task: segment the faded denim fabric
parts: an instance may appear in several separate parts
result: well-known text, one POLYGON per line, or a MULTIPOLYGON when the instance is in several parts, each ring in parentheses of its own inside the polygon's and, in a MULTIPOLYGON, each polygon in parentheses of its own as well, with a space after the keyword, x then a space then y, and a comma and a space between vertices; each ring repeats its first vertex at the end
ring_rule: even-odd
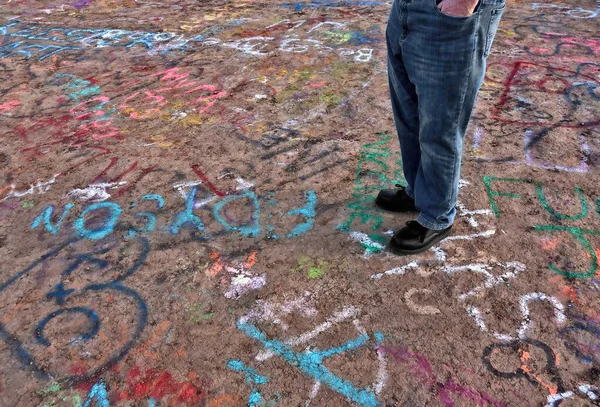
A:
POLYGON ((463 140, 475 102, 477 94, 484 80, 486 63, 505 5, 505 0, 480 0, 473 15, 466 17, 455 17, 444 14, 438 9, 436 0, 394 0, 387 26, 386 35, 388 54, 388 71, 391 99, 396 128, 400 142, 404 173, 407 183, 406 193, 416 199, 416 205, 420 212, 417 221, 427 228, 436 230, 445 229, 453 223, 456 212, 463 140))

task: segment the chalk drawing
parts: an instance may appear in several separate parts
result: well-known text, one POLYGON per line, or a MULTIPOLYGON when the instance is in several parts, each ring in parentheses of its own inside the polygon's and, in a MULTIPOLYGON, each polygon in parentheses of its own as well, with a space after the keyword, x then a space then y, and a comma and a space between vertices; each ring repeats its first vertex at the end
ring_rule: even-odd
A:
POLYGON ((284 332, 289 328, 287 324, 281 320, 282 317, 296 311, 305 317, 313 317, 317 315, 317 311, 313 304, 312 295, 307 291, 301 296, 287 301, 282 304, 272 301, 257 300, 250 312, 239 319, 240 322, 245 323, 256 320, 278 325, 284 332))
POLYGON ((428 305, 417 305, 412 299, 413 295, 421 293, 426 294, 430 294, 433 292, 428 289, 423 289, 411 288, 406 292, 404 296, 404 300, 408 308, 418 314, 423 315, 431 315, 438 314, 441 312, 438 308, 428 305))
MULTIPOLYGON (((302 352, 295 352, 289 345, 277 340, 268 339, 265 333, 252 324, 238 322, 237 327, 249 337, 258 341, 268 350, 279 356, 306 375, 336 391, 351 401, 365 407, 375 407, 379 404, 375 393, 368 388, 360 388, 332 373, 323 365, 323 361, 327 358, 356 350, 366 345, 370 339, 368 335, 360 335, 356 338, 348 341, 341 345, 324 350, 313 349, 302 352)), ((375 334, 375 343, 380 343, 383 338, 381 334, 375 334)))
MULTIPOLYGON (((147 308, 145 302, 136 291, 124 285, 125 280, 139 270, 146 261, 150 248, 147 239, 139 237, 126 240, 122 249, 128 251, 133 262, 124 269, 118 269, 118 265, 107 260, 118 247, 117 242, 107 242, 99 243, 94 251, 82 250, 83 241, 71 239, 51 250, 19 272, 0 284, 0 299, 6 300, 15 284, 24 284, 37 274, 41 268, 60 264, 62 271, 55 282, 49 281, 41 287, 32 285, 27 289, 31 292, 41 289, 49 291, 45 293, 35 293, 38 299, 37 309, 42 310, 46 308, 51 310, 47 315, 33 315, 34 336, 31 335, 31 328, 17 324, 0 322, 0 340, 3 340, 13 356, 27 369, 41 379, 59 379, 72 384, 89 381, 116 364, 127 355, 139 338, 146 325, 147 319, 147 308), (117 342, 104 344, 103 356, 84 370, 74 374, 66 362, 51 369, 44 363, 38 360, 38 355, 43 355, 49 346, 56 345, 45 331, 46 325, 59 316, 81 315, 88 319, 87 331, 72 339, 67 346, 76 344, 89 346, 103 332, 102 323, 109 323, 111 319, 103 319, 102 312, 106 310, 102 303, 97 303, 98 295, 110 295, 114 298, 125 298, 124 304, 132 328, 123 339, 111 338, 117 342), (93 275, 108 276, 113 279, 106 282, 89 282, 81 287, 72 278, 80 272, 93 275), (86 297, 95 298, 90 306, 81 305, 86 297), (66 255, 66 264, 62 264, 66 255), (113 270, 119 271, 113 275, 113 270)), ((4 307, 1 317, 6 318, 13 305, 4 307)), ((102 384, 99 383, 95 394, 102 394, 102 384)), ((112 340, 105 336, 106 340, 112 340)))
POLYGON ((223 264, 222 268, 232 275, 229 289, 224 294, 226 298, 233 299, 238 299, 245 294, 251 291, 256 290, 266 285, 266 274, 254 275, 251 269, 254 265, 257 252, 254 252, 249 255, 248 260, 244 263, 223 264))
POLYGON ((178 234, 182 227, 189 224, 195 227, 199 231, 204 231, 204 226, 200 218, 193 212, 194 206, 194 202, 197 190, 197 187, 193 187, 186 200, 185 209, 184 211, 180 212, 176 215, 174 223, 170 227, 170 232, 175 235, 178 234))
MULTIPOLYGON (((333 315, 324 322, 313 329, 298 336, 285 339, 283 343, 289 346, 295 346, 304 344, 315 338, 320 334, 328 330, 337 324, 343 321, 358 316, 359 310, 353 306, 349 306, 338 312, 334 312, 333 315)), ((256 357, 256 361, 265 361, 276 354, 268 349, 259 352, 256 357)))
POLYGON ((87 201, 92 203, 105 201, 111 198, 111 194, 107 192, 107 189, 112 189, 126 184, 125 180, 120 182, 106 183, 95 184, 91 184, 87 187, 83 189, 75 189, 66 194, 64 198, 71 199, 76 199, 82 201, 87 201))
POLYGON ((85 238, 95 240, 103 239, 105 237, 111 234, 117 224, 122 211, 119 205, 113 202, 99 202, 90 205, 83 209, 79 216, 74 222, 74 226, 79 235, 85 238), (102 224, 97 229, 90 229, 86 227, 85 222, 86 215, 96 211, 108 211, 108 215, 102 224))
POLYGON ((484 321, 481 311, 477 307, 470 305, 466 307, 467 311, 473 318, 478 327, 484 332, 489 332, 496 338, 502 341, 510 341, 518 339, 523 339, 527 338, 527 334, 533 325, 533 321, 531 320, 528 302, 535 301, 548 301, 552 306, 554 311, 556 324, 560 326, 564 324, 566 320, 564 312, 564 307, 560 301, 554 297, 543 293, 530 293, 521 296, 520 303, 520 308, 522 316, 522 322, 520 327, 515 336, 507 334, 503 334, 490 331, 484 321))
POLYGON ((253 369, 248 367, 240 360, 230 360, 227 364, 228 368, 234 371, 244 373, 245 380, 252 385, 252 390, 247 403, 248 407, 254 407, 265 406, 265 401, 257 386, 267 384, 270 380, 265 376, 261 375, 253 369))
POLYGON ((56 178, 61 174, 55 174, 50 180, 46 181, 39 181, 33 184, 31 184, 27 190, 19 191, 16 190, 16 186, 13 184, 10 185, 10 192, 2 199, 5 200, 12 198, 18 198, 29 195, 33 195, 34 193, 43 194, 49 191, 52 185, 56 183, 56 178))
POLYGON ((514 279, 519 274, 525 271, 526 267, 523 263, 517 262, 509 262, 505 263, 477 264, 473 264, 458 266, 442 266, 441 271, 449 275, 452 275, 459 272, 468 271, 485 275, 485 280, 482 285, 476 287, 466 293, 461 294, 458 296, 459 300, 464 301, 483 292, 484 291, 495 286, 505 283, 510 279, 514 279), (498 276, 494 276, 489 272, 495 267, 510 270, 498 276))
POLYGON ((45 208, 32 222, 30 226, 31 231, 35 229, 43 223, 46 230, 54 235, 58 234, 63 222, 71 210, 75 205, 71 203, 66 204, 64 209, 58 220, 53 224, 51 218, 54 211, 54 206, 50 205, 45 208))

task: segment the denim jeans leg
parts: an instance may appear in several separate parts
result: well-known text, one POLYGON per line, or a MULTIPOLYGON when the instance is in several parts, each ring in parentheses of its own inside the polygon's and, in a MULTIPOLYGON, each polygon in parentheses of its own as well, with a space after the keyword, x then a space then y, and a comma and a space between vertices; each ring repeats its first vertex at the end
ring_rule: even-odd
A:
POLYGON ((420 161, 415 182, 415 196, 417 207, 421 211, 417 219, 420 224, 431 229, 440 230, 452 226, 456 213, 455 206, 457 202, 463 140, 485 70, 485 58, 482 45, 485 30, 480 21, 480 16, 489 9, 480 4, 477 11, 470 17, 454 17, 443 14, 437 7, 436 0, 398 0, 411 2, 408 24, 410 31, 402 46, 403 61, 410 80, 415 85, 418 98, 420 161))
POLYGON ((398 137, 400 142, 404 176, 407 182, 406 192, 409 196, 414 197, 414 189, 420 162, 419 129, 418 99, 415 86, 410 80, 404 65, 401 46, 402 36, 401 10, 397 9, 397 5, 393 3, 386 30, 386 35, 388 62, 388 76, 392 109, 398 137))

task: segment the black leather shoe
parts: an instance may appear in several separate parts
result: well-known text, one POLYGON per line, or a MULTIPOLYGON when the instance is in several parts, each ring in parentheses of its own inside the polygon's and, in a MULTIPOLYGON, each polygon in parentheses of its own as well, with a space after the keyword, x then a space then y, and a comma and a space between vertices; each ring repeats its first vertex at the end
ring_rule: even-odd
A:
POLYGON ((376 205, 383 209, 394 212, 417 212, 414 199, 407 195, 404 187, 397 184, 398 189, 392 190, 381 190, 378 195, 375 201, 376 205))
POLYGON ((392 252, 396 254, 406 255, 417 254, 425 251, 443 239, 450 233, 452 226, 442 230, 432 230, 425 227, 414 221, 409 221, 404 228, 401 229, 394 234, 389 244, 389 247, 392 252))

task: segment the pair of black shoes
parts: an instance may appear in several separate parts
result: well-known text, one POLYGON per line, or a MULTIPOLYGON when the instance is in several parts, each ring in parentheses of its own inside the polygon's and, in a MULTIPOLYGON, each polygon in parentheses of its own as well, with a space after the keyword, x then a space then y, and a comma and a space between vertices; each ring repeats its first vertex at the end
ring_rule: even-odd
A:
MULTIPOLYGON (((405 255, 417 254, 425 251, 447 236, 450 233, 452 226, 442 230, 434 230, 426 228, 415 221, 409 221, 404 228, 401 229, 394 234, 389 244, 389 248, 393 253, 405 255)), ((394 212, 418 212, 414 199, 407 195, 405 188, 397 184, 398 190, 381 190, 378 195, 375 201, 376 205, 383 209, 394 212)))

